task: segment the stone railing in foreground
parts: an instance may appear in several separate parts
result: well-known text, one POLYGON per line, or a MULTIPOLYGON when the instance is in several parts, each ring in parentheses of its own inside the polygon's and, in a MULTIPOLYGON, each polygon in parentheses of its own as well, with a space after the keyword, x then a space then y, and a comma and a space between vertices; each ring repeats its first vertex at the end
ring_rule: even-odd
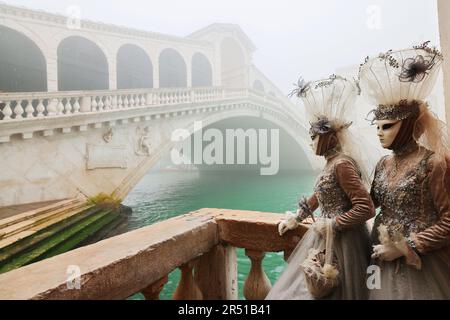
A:
POLYGON ((76 115, 82 113, 97 112, 140 108, 145 107, 200 103, 234 99, 251 98, 262 100, 277 107, 281 102, 276 98, 253 89, 239 88, 206 87, 208 88, 182 88, 160 89, 119 90, 103 91, 77 91, 33 93, 0 93, 0 121, 22 120, 26 119, 76 115))
POLYGON ((0 299, 125 299, 134 294, 140 292, 148 299, 158 299, 161 291, 168 280, 168 274, 177 268, 181 268, 181 279, 172 298, 184 300, 208 299, 229 300, 238 298, 238 284, 236 248, 245 248, 246 255, 251 259, 252 266, 244 287, 244 297, 249 300, 264 299, 270 289, 270 283, 261 265, 265 252, 284 252, 286 260, 307 229, 305 224, 281 237, 277 233, 277 225, 281 218, 280 214, 222 209, 202 209, 185 215, 177 217, 112 238, 0 275, 0 299), (74 278, 73 270, 80 270, 79 278, 74 278))

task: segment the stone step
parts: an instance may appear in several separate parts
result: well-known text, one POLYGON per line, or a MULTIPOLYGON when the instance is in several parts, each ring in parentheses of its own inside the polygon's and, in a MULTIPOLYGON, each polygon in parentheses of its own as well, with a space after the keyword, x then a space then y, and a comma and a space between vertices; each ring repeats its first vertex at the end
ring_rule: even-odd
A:
POLYGON ((78 228, 79 232, 74 233, 64 241, 61 242, 43 255, 38 257, 38 260, 49 258, 56 255, 61 254, 68 251, 78 247, 83 246, 86 240, 93 237, 98 233, 109 225, 114 224, 115 220, 119 218, 119 213, 114 211, 109 211, 105 214, 98 214, 99 218, 92 222, 87 225, 79 226, 77 224, 76 228, 78 228))
POLYGON ((119 214, 115 213, 110 210, 101 210, 92 214, 73 224, 64 230, 46 238, 40 242, 30 250, 26 250, 19 253, 14 256, 0 266, 0 274, 56 255, 73 249, 86 238, 99 230, 105 225, 111 222, 119 214))
POLYGON ((110 223, 106 225, 98 232, 87 238, 79 246, 84 246, 89 245, 120 234, 124 233, 124 226, 127 225, 128 220, 128 216, 127 212, 120 212, 116 219, 115 219, 110 223))
POLYGON ((35 217, 41 214, 44 214, 50 211, 57 210, 60 208, 72 205, 81 201, 78 199, 65 199, 54 203, 41 207, 37 209, 29 210, 4 219, 0 219, 0 230, 7 227, 35 217))
MULTIPOLYGON (((18 240, 7 246, 0 249, 0 263, 12 258, 15 255, 25 250, 30 250, 37 245, 42 241, 47 238, 54 235, 59 232, 61 232, 68 228, 72 225, 93 214, 97 213, 100 209, 96 207, 92 207, 78 214, 73 215, 59 222, 52 224, 47 227, 40 230, 30 235, 18 240)), ((25 231, 24 234, 28 234, 25 231)))
POLYGON ((90 208, 94 206, 90 204, 83 203, 74 208, 65 209, 52 214, 38 221, 30 221, 28 224, 20 225, 16 228, 20 229, 17 233, 11 230, 7 237, 2 238, 0 241, 0 249, 8 246, 12 244, 17 241, 19 241, 32 235, 39 231, 73 216, 81 213, 90 208))
POLYGON ((44 223, 68 212, 72 212, 90 205, 81 201, 79 201, 66 206, 62 206, 54 210, 46 211, 45 212, 23 221, 8 226, 0 229, 0 240, 2 240, 12 236, 23 231, 29 230, 38 225, 44 223))

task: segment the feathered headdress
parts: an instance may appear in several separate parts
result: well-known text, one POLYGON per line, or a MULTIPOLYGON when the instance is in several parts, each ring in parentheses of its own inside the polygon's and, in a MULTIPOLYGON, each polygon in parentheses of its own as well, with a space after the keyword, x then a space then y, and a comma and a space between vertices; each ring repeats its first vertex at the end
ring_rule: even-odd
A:
POLYGON ((306 115, 311 126, 310 131, 311 135, 323 134, 332 131, 338 132, 349 127, 352 123, 347 121, 348 112, 354 104, 356 98, 360 92, 359 87, 356 82, 348 80, 338 75, 331 75, 329 78, 311 82, 306 82, 302 79, 299 80, 295 89, 291 92, 290 96, 295 95, 303 100, 306 110, 306 115))
POLYGON ((295 89, 291 92, 290 97, 295 95, 303 100, 306 111, 306 116, 311 125, 310 130, 310 134, 312 137, 334 131, 338 138, 340 147, 343 153, 349 156, 356 161, 361 172, 361 176, 366 186, 369 186, 371 181, 370 176, 372 168, 367 157, 368 153, 364 152, 364 142, 356 135, 347 129, 353 124, 349 119, 357 97, 361 92, 358 82, 352 80, 348 80, 341 76, 332 74, 329 78, 311 82, 306 82, 302 79, 299 80, 295 89))
POLYGON ((434 47, 429 47, 429 41, 409 49, 395 51, 391 50, 372 59, 367 58, 360 68, 359 79, 361 87, 367 96, 378 107, 373 111, 375 120, 402 120, 412 116, 417 116, 413 137, 420 145, 434 152, 444 172, 450 165, 450 143, 446 124, 437 117, 429 108, 426 100, 433 89, 443 62, 443 55, 434 47))
POLYGON ((373 110, 375 120, 402 120, 412 115, 418 115, 420 112, 419 107, 430 94, 435 84, 443 59, 442 54, 435 48, 428 47, 429 42, 426 42, 421 45, 408 49, 396 51, 390 50, 371 59, 368 56, 365 61, 360 67, 359 76, 359 80, 362 90, 367 96, 370 101, 378 107, 373 110))

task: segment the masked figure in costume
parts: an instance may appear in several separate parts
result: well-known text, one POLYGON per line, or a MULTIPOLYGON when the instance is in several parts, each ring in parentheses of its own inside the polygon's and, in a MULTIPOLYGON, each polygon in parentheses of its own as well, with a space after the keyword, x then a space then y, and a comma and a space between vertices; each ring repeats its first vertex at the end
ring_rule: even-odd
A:
POLYGON ((373 59, 367 58, 360 70, 360 86, 378 107, 374 110, 374 122, 377 126, 378 136, 383 147, 392 150, 392 154, 384 157, 377 164, 371 192, 375 206, 381 208, 380 214, 376 217, 372 233, 373 249, 373 263, 380 267, 378 288, 370 290, 370 299, 450 299, 450 242, 449 161, 448 136, 446 126, 430 110, 425 100, 433 89, 443 59, 440 52, 425 43, 410 49, 395 51, 389 51, 373 59))
POLYGON ((314 218, 313 213, 318 207, 321 211, 320 217, 315 217, 315 222, 305 234, 288 259, 288 264, 266 298, 270 300, 281 299, 363 299, 367 298, 366 271, 370 257, 370 238, 365 222, 376 214, 368 190, 371 181, 359 164, 358 146, 349 129, 351 123, 345 120, 359 93, 359 88, 353 81, 349 81, 339 76, 334 75, 327 79, 310 83, 300 82, 294 93, 303 100, 311 126, 310 131, 313 149, 317 155, 323 157, 326 161, 325 167, 316 180, 313 194, 309 199, 303 198, 300 203, 296 214, 288 212, 286 217, 278 225, 280 235, 295 228, 307 217, 314 218), (329 289, 324 291, 325 286, 329 289))

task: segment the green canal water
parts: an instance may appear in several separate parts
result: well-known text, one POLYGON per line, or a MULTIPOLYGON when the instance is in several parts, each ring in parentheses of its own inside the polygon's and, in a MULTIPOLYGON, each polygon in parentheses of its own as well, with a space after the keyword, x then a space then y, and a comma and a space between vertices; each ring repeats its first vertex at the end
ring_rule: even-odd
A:
MULTIPOLYGON (((285 171, 273 176, 260 176, 258 172, 232 171, 203 171, 199 172, 152 172, 145 176, 139 184, 126 199, 124 204, 131 207, 133 211, 127 222, 126 232, 149 225, 202 208, 221 208, 251 210, 268 212, 283 213, 288 210, 295 210, 300 196, 310 194, 315 180, 315 175, 309 172, 293 171, 285 171)), ((276 281, 286 265, 283 259, 283 253, 267 253, 263 262, 264 269, 272 284, 276 281)), ((238 249, 238 267, 239 299, 243 299, 243 286, 250 269, 250 259, 245 256, 244 249, 238 249)), ((161 299, 171 299, 180 279, 180 271, 177 269, 169 275, 169 281, 161 293, 161 299)), ((142 294, 137 294, 130 299, 143 299, 142 294)))

